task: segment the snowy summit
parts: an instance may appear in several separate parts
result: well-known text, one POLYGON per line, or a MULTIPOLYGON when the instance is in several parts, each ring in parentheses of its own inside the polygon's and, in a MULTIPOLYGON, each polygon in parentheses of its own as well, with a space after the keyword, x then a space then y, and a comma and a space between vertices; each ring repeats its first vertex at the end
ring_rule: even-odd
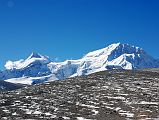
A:
POLYGON ((27 67, 34 62, 37 62, 38 61, 42 63, 48 63, 49 61, 49 59, 47 57, 43 56, 38 53, 34 53, 34 51, 26 60, 22 60, 24 59, 17 61, 13 62, 11 61, 7 61, 5 65, 6 69, 21 69, 27 67))

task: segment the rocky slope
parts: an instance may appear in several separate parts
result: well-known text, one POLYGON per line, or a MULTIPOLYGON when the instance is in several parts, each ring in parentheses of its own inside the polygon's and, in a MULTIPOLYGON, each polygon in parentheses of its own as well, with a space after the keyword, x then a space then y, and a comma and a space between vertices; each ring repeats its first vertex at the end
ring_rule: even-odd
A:
POLYGON ((109 70, 101 72, 92 74, 87 76, 81 77, 70 78, 66 80, 48 82, 44 84, 40 84, 13 91, 2 93, 0 95, 0 116, 1 120, 10 120, 14 119, 19 120, 29 119, 36 120, 50 119, 57 120, 135 120, 147 120, 145 119, 155 120, 159 119, 159 72, 141 71, 133 71, 115 70, 111 71, 109 70))

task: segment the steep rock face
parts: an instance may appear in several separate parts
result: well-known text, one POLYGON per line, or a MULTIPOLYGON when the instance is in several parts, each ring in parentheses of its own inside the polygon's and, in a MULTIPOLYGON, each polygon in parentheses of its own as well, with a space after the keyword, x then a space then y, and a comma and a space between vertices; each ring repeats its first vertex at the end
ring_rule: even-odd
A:
POLYGON ((3 80, 10 79, 7 81, 12 82, 12 81, 16 82, 16 77, 20 83, 23 83, 23 80, 27 81, 28 80, 30 81, 25 83, 30 84, 43 82, 49 80, 53 80, 64 79, 70 77, 85 75, 87 75, 93 73, 110 69, 133 69, 154 68, 159 68, 159 60, 154 59, 154 58, 149 55, 141 48, 133 46, 127 44, 115 43, 117 44, 112 44, 105 48, 91 52, 87 54, 83 57, 81 59, 75 60, 67 60, 63 62, 53 62, 47 57, 36 53, 32 53, 26 60, 22 60, 13 62, 12 61, 8 61, 5 66, 6 70, 0 72, 0 79, 3 80))
POLYGON ((122 68, 127 69, 135 69, 150 68, 159 67, 159 61, 154 59, 154 58, 149 55, 142 49, 138 47, 127 45, 129 44, 119 44, 111 53, 108 59, 111 63, 112 64, 114 64, 122 66, 122 68))

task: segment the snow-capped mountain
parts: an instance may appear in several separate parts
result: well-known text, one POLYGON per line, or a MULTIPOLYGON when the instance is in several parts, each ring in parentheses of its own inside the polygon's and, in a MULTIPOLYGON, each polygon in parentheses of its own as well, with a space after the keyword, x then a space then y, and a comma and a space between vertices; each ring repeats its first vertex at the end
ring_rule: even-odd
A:
POLYGON ((32 53, 26 60, 21 60, 13 62, 11 61, 7 61, 5 65, 6 69, 7 70, 3 71, 2 75, 0 77, 2 79, 16 78, 24 76, 31 77, 39 77, 44 76, 52 74, 51 73, 47 65, 50 61, 49 58, 36 53, 32 53))
POLYGON ((58 80, 76 76, 86 75, 97 72, 110 69, 133 69, 154 68, 159 68, 159 60, 154 59, 154 58, 149 55, 141 48, 133 46, 127 44, 115 43, 117 44, 112 44, 105 48, 91 52, 87 54, 83 57, 81 59, 75 60, 67 60, 63 62, 55 62, 51 61, 48 57, 44 56, 41 55, 37 53, 33 53, 25 60, 21 60, 13 62, 12 61, 8 61, 5 66, 6 70, 0 72, 0 79, 15 83, 34 84, 39 83, 50 80, 58 80))

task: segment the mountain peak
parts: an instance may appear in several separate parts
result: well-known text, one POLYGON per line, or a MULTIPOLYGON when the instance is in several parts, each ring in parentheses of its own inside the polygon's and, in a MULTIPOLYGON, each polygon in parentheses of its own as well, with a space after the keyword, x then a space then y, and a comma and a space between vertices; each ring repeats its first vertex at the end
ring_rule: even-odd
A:
POLYGON ((90 52, 83 57, 86 58, 91 58, 103 56, 103 55, 108 56, 112 54, 116 54, 118 57, 123 54, 130 54, 134 53, 136 54, 145 53, 143 49, 138 47, 127 44, 118 43, 114 43, 112 44, 111 44, 107 47, 91 52, 90 52))
POLYGON ((11 68, 11 70, 14 69, 23 69, 27 67, 31 64, 37 64, 37 62, 44 64, 46 64, 50 62, 50 61, 49 57, 40 55, 39 53, 33 52, 31 54, 27 59, 23 60, 23 59, 16 61, 10 61, 10 60, 6 62, 5 67, 10 70, 11 68))
POLYGON ((28 59, 35 58, 42 58, 43 56, 38 53, 34 52, 32 52, 30 56, 29 55, 28 59))
POLYGON ((142 48, 128 44, 129 43, 122 43, 118 42, 120 43, 114 43, 110 45, 107 47, 105 48, 111 48, 111 47, 118 49, 116 48, 129 49, 131 48, 136 49, 142 49, 142 48), (115 46, 116 47, 114 47, 114 46, 115 46))
POLYGON ((96 50, 92 52, 90 52, 83 57, 86 58, 90 57, 88 58, 93 57, 100 57, 102 55, 108 55, 112 53, 113 51, 117 51, 119 48, 122 49, 128 47, 126 48, 130 48, 133 47, 128 44, 114 43, 112 44, 111 44, 108 46, 104 48, 97 50, 96 50))

